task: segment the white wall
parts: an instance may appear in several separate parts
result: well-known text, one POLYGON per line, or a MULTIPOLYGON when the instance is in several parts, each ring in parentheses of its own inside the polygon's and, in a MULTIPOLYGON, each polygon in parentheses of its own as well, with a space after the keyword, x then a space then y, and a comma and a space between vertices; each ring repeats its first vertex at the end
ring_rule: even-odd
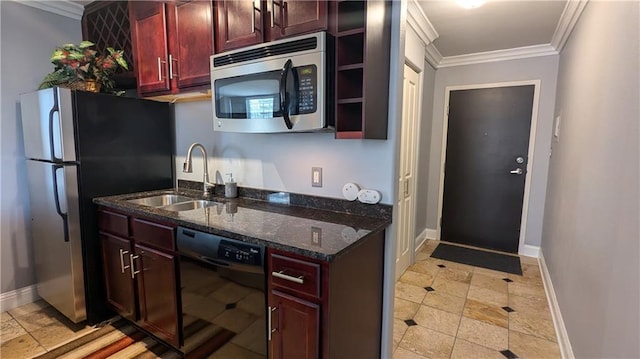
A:
POLYGON ((21 126, 19 116, 19 94, 35 90, 40 83, 45 74, 53 70, 53 66, 49 60, 54 47, 64 43, 78 43, 81 39, 81 26, 79 20, 75 20, 26 6, 16 2, 0 1, 1 50, 1 88, 2 110, 1 127, 0 224, 0 255, 2 268, 0 287, 2 293, 31 285, 33 281, 32 260, 29 233, 29 204, 21 126))
POLYGON ((445 68, 441 68, 436 71, 435 82, 435 93, 433 107, 433 121, 431 129, 431 141, 429 167, 428 172, 429 180, 427 212, 427 226, 431 229, 436 229, 438 208, 438 200, 443 133, 443 124, 445 113, 445 90, 447 86, 491 83, 530 80, 540 80, 541 84, 537 128, 532 169, 531 190, 530 194, 525 243, 534 246, 540 246, 546 189, 546 185, 555 99, 558 56, 544 56, 531 58, 445 68))
POLYGON ((553 141, 550 165, 542 245, 542 250, 553 284, 574 354, 576 358, 640 358, 639 340, 640 336, 640 247, 639 223, 640 219, 639 165, 640 79, 639 36, 640 1, 609 2, 589 1, 560 58, 556 112, 561 117, 559 137, 553 141))
MULTIPOLYGON (((416 235, 418 235, 426 229, 435 229, 435 225, 430 227, 428 221, 428 217, 437 217, 437 208, 435 208, 435 213, 429 216, 434 209, 427 206, 430 201, 429 192, 429 186, 431 175, 430 170, 432 131, 432 117, 434 106, 434 92, 436 71, 429 63, 424 61, 423 82, 422 111, 419 138, 418 161, 416 203, 416 235)), ((437 203, 437 193, 435 200, 437 203)))
MULTIPOLYGON (((336 198, 342 198, 342 188, 345 183, 352 182, 359 184, 363 188, 375 189, 380 191, 382 195, 381 203, 392 204, 394 140, 335 140, 334 134, 322 133, 266 134, 225 133, 213 131, 212 104, 208 101, 176 103, 176 160, 177 178, 202 181, 202 162, 198 157, 193 160, 193 173, 187 174, 181 172, 182 166, 189 145, 194 142, 201 142, 206 148, 210 157, 209 170, 212 181, 215 172, 220 175, 216 177, 221 184, 225 174, 231 172, 239 186, 336 198), (323 167, 323 188, 318 188, 311 186, 311 167, 323 167)), ((194 155, 200 157, 199 152, 194 155)))

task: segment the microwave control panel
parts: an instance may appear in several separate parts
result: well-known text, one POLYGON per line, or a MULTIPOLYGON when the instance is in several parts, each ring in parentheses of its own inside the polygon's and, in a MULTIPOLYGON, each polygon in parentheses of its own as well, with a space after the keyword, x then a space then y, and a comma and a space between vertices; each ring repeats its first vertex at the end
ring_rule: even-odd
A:
POLYGON ((313 113, 316 111, 317 103, 317 69, 315 65, 304 66, 296 67, 298 78, 298 114, 304 114, 313 113))

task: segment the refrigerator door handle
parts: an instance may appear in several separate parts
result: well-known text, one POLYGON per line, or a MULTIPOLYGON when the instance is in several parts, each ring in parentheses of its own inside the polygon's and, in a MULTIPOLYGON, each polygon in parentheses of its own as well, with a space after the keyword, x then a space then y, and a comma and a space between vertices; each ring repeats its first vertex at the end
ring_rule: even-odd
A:
POLYGON ((55 150, 54 127, 54 114, 58 112, 58 118, 60 114, 59 109, 58 91, 53 91, 53 95, 54 101, 53 105, 49 113, 49 137, 50 153, 52 162, 61 162, 63 161, 61 157, 56 157, 55 150))
POLYGON ((67 213, 62 212, 60 204, 58 187, 57 174, 58 169, 64 168, 64 166, 59 164, 54 164, 52 167, 52 171, 54 194, 55 206, 57 214, 61 217, 63 221, 64 241, 69 243, 69 239, 68 218, 67 213))

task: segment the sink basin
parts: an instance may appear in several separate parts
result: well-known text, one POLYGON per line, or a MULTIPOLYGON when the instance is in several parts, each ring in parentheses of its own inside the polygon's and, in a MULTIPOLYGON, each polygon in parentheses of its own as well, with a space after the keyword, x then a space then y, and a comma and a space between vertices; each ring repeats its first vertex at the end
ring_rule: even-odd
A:
POLYGON ((187 202, 178 203, 161 207, 162 209, 175 212, 185 211, 203 208, 214 206, 219 203, 211 201, 203 200, 192 200, 187 202))
POLYGON ((163 194, 154 196, 141 198, 137 199, 128 200, 128 202, 141 205, 155 207, 161 207, 183 202, 193 201, 193 198, 188 197, 179 195, 171 194, 163 194))

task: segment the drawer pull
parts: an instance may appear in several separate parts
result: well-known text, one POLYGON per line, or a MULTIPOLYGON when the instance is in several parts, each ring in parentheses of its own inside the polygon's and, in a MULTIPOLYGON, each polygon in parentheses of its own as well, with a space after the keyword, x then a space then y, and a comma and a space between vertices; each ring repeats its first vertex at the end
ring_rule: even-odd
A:
POLYGON ((282 279, 286 280, 299 284, 304 284, 304 276, 294 277, 283 273, 283 271, 275 272, 276 271, 272 272, 272 276, 282 279))

